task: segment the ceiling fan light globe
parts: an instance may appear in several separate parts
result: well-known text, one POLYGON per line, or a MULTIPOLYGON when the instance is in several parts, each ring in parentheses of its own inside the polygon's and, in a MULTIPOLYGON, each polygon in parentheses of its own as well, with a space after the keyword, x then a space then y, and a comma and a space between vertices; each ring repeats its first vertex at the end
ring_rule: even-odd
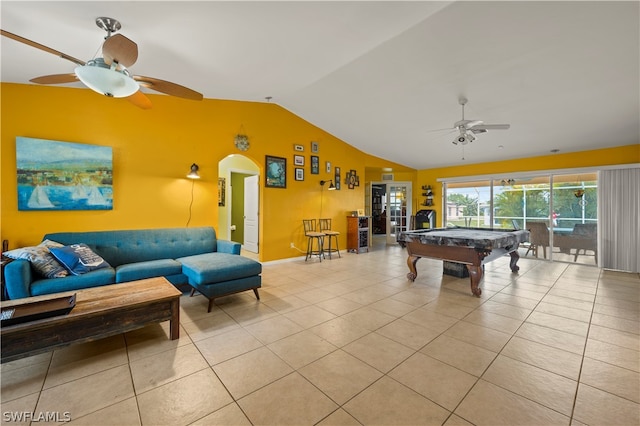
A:
POLYGON ((91 89, 106 96, 119 98, 131 96, 139 90, 139 84, 132 78, 128 74, 126 68, 117 69, 117 68, 108 66, 103 60, 88 61, 85 66, 79 66, 75 68, 75 73, 82 83, 91 89))
POLYGON ((458 145, 458 144, 465 145, 468 143, 468 140, 466 136, 462 134, 461 133, 453 142, 453 144, 458 145))

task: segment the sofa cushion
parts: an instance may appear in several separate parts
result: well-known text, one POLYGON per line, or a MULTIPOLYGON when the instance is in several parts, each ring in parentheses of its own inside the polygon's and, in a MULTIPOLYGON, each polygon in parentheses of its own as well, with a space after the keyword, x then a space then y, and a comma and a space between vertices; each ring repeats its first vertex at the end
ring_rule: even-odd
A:
POLYGON ((112 267, 102 268, 79 276, 73 275, 61 278, 53 279, 44 279, 33 281, 30 287, 30 295, 35 296, 94 287, 111 284, 115 284, 115 271, 112 267))
POLYGON ((35 271, 44 277, 49 278, 58 278, 68 276, 68 272, 64 266, 52 255, 49 249, 55 247, 63 247, 62 244, 49 240, 45 240, 37 246, 20 248, 5 252, 4 255, 12 259, 23 259, 29 261, 35 271))
POLYGON ((178 258, 177 260, 182 264, 182 270, 192 284, 210 284, 227 281, 258 275, 261 273, 262 267, 261 263, 245 257, 238 255, 216 252, 178 258))
POLYGON ((95 270, 110 267, 110 265, 101 257, 94 252, 84 243, 55 248, 54 247, 50 248, 52 255, 61 263, 66 267, 69 272, 75 275, 80 275, 95 270))
POLYGON ((67 232, 46 234, 44 238, 54 240, 66 245, 85 243, 113 267, 121 265, 160 259, 174 259, 184 256, 188 256, 217 251, 217 242, 215 231, 212 227, 195 227, 193 228, 172 228, 83 232, 67 232))
POLYGON ((150 261, 133 263, 122 265, 116 268, 116 283, 138 280, 148 278, 163 276, 170 276, 182 273, 182 265, 178 262, 172 259, 161 259, 150 261))

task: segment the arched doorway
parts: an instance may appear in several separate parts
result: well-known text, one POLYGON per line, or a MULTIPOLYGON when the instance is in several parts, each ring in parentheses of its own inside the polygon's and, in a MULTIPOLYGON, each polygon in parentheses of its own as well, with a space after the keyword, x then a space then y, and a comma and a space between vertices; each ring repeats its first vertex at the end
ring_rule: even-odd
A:
POLYGON ((218 175, 220 180, 219 185, 223 191, 219 203, 218 230, 219 238, 237 242, 243 245, 243 252, 258 254, 259 250, 259 217, 257 213, 259 202, 259 167, 249 158, 239 154, 233 154, 226 157, 219 162, 218 175))

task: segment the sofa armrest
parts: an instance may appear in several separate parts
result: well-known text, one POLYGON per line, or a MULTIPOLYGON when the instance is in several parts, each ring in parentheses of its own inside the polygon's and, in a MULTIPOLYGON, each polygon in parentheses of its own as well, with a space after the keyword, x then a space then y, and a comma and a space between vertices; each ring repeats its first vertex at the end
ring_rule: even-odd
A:
POLYGON ((241 250, 241 244, 239 243, 226 240, 217 240, 217 251, 223 253, 235 254, 239 255, 241 250))
POLYGON ((33 279, 33 274, 31 268, 30 262, 22 259, 18 259, 7 264, 4 269, 5 288, 10 299, 16 299, 30 297, 30 286, 33 279))

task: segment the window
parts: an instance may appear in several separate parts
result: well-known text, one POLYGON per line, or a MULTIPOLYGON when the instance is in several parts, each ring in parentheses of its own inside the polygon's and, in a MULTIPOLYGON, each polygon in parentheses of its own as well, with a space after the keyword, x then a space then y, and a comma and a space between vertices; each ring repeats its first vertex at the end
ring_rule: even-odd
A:
POLYGON ((532 230, 532 244, 522 255, 534 255, 539 258, 596 265, 597 258, 597 172, 587 173, 563 173, 534 176, 510 176, 503 178, 457 180, 444 183, 444 190, 447 203, 444 213, 444 223, 449 226, 484 228, 521 229, 540 228, 540 225, 530 225, 534 222, 544 224, 544 232, 536 232, 535 239, 532 230))

